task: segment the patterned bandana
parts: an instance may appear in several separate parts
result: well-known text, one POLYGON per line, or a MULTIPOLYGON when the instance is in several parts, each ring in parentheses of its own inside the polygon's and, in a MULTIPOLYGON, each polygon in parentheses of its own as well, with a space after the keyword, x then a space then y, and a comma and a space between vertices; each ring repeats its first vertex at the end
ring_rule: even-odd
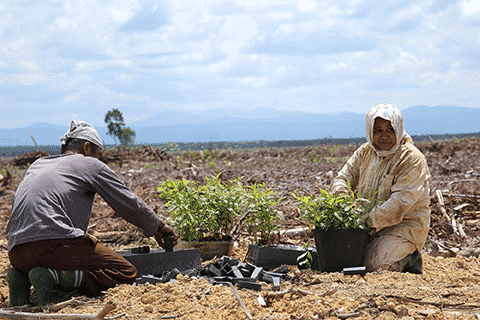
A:
POLYGON ((60 140, 63 146, 69 138, 74 138, 83 139, 95 144, 99 147, 103 149, 103 144, 97 132, 93 126, 83 121, 79 120, 72 120, 69 131, 61 136, 60 140))

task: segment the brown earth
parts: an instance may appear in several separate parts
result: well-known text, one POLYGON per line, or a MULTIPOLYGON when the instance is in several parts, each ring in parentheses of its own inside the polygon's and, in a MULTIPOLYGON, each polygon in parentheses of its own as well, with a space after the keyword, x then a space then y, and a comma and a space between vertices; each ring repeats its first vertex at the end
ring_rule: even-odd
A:
MULTIPOLYGON (((258 293, 243 289, 236 289, 254 319, 480 319, 480 262, 479 258, 480 198, 479 177, 480 171, 480 138, 466 139, 416 143, 418 147, 426 156, 432 176, 430 184, 432 217, 428 243, 423 252, 424 274, 418 275, 385 271, 370 273, 364 276, 345 276, 341 273, 324 273, 299 270, 291 266, 292 281, 282 283, 280 294, 274 292, 270 284, 263 284, 261 294, 267 305, 262 307, 258 300, 258 293), (438 193, 444 197, 444 213, 439 203, 438 193)), ((299 214, 291 193, 295 191, 317 193, 319 188, 327 188, 335 175, 359 145, 319 145, 314 147, 244 150, 205 150, 201 152, 165 153, 147 146, 133 150, 114 149, 105 152, 104 160, 128 186, 160 215, 167 215, 164 204, 159 198, 156 187, 161 180, 182 178, 204 182, 206 177, 220 173, 223 180, 244 176, 243 183, 266 182, 268 186, 282 193, 285 198, 279 205, 285 219, 283 226, 286 230, 305 225, 297 219, 299 214)), ((136 286, 122 285, 109 290, 101 297, 87 300, 94 305, 63 308, 59 313, 97 313, 105 302, 114 301, 118 307, 107 316, 123 314, 120 319, 248 319, 229 287, 213 286, 205 281, 179 276, 177 283, 136 286)), ((103 240, 110 248, 117 249, 155 243, 120 218, 98 195, 94 203, 89 231, 103 240)), ((9 217, 13 195, 25 172, 26 164, 32 162, 37 155, 25 155, 20 157, 0 160, 0 224, 2 232, 0 239, 0 271, 8 268, 6 248, 5 227, 9 217)), ((253 240, 243 231, 237 240, 234 256, 244 261, 248 245, 253 240)), ((8 290, 4 277, 0 279, 0 307, 9 307, 8 290)), ((313 238, 281 238, 280 242, 299 244, 309 241, 313 245, 313 238)))

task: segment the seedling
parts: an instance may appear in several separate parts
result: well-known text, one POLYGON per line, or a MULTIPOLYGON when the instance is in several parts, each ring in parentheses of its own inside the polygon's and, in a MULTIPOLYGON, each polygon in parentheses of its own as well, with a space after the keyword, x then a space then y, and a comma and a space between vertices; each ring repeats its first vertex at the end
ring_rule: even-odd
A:
POLYGON ((167 199, 166 205, 173 218, 171 223, 183 239, 190 242, 204 239, 219 240, 224 236, 230 236, 231 231, 238 217, 241 213, 241 206, 244 189, 239 179, 223 183, 219 178, 220 174, 215 177, 206 178, 207 183, 201 187, 196 181, 189 181, 184 179, 179 181, 174 181, 166 180, 157 188, 160 192, 159 197, 167 199))
POLYGON ((282 199, 278 193, 268 188, 265 183, 261 184, 256 184, 247 187, 249 192, 246 197, 247 203, 246 209, 248 212, 248 217, 245 221, 247 226, 250 230, 259 231, 265 244, 269 244, 271 240, 271 235, 273 231, 280 228, 283 217, 282 213, 277 209, 275 207, 282 199))
POLYGON ((367 215, 371 206, 367 205, 371 202, 365 199, 356 199, 352 191, 348 193, 338 195, 330 194, 327 190, 319 189, 320 194, 317 198, 312 195, 304 196, 294 195, 295 198, 300 201, 298 205, 303 212, 300 218, 305 218, 308 222, 316 227, 326 230, 331 228, 344 229, 367 229, 367 215))

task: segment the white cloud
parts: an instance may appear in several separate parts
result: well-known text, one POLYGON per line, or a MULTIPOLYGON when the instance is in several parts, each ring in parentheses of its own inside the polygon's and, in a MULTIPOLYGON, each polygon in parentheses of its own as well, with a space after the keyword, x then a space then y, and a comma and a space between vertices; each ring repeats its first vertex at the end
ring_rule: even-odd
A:
POLYGON ((36 74, 18 74, 14 75, 11 75, 6 77, 7 81, 3 83, 16 84, 23 86, 29 86, 42 82, 46 81, 46 77, 44 75, 36 74))
POLYGON ((22 38, 15 41, 10 44, 10 47, 15 50, 18 51, 25 47, 27 40, 23 38, 22 38))
POLYGON ((133 62, 130 60, 120 59, 116 59, 118 60, 112 60, 104 61, 106 60, 90 61, 86 61, 78 63, 75 66, 75 71, 84 72, 89 72, 101 70, 107 68, 119 68, 117 67, 124 68, 129 68, 133 66, 133 62))
POLYGON ((218 35, 221 39, 224 39, 221 45, 223 51, 228 54, 232 54, 236 53, 249 46, 250 43, 257 33, 257 25, 253 19, 249 17, 245 16, 233 16, 228 18, 226 22, 221 28, 218 35))
MULTIPOLYGON (((109 0, 65 0, 53 2, 32 2, 32 7, 16 5, 13 1, 0 4, 0 67, 2 71, 0 82, 15 90, 5 90, 5 100, 31 104, 32 95, 9 94, 18 90, 31 90, 28 85, 39 84, 43 101, 61 103, 67 108, 117 105, 127 109, 145 105, 142 114, 169 108, 209 108, 222 105, 274 106, 287 109, 321 109, 326 101, 331 108, 346 106, 348 101, 362 103, 370 107, 378 97, 405 97, 403 90, 388 87, 390 83, 402 83, 412 92, 419 88, 424 91, 440 85, 477 83, 474 72, 466 73, 464 69, 477 68, 480 28, 475 22, 480 13, 480 0, 464 0, 452 3, 423 0, 413 2, 345 0, 212 0, 206 1, 164 0, 121 1, 109 0), (125 27, 153 12, 159 17, 158 26, 145 30, 125 27), (367 83, 378 85, 382 89, 366 88, 367 83), (302 55, 302 49, 309 49, 309 55, 302 55), (289 51, 291 44, 300 47, 289 51)), ((461 94, 461 90, 450 91, 452 101, 461 94)), ((422 100, 410 97, 406 104, 422 100)))
POLYGON ((267 86, 270 81, 268 76, 265 76, 261 77, 246 77, 239 80, 239 83, 242 85, 251 86, 249 87, 256 88, 261 88, 267 86))
POLYGON ((468 15, 466 16, 474 14, 480 11, 480 0, 472 0, 470 1, 465 1, 461 2, 461 5, 463 14, 468 15))
POLYGON ((70 27, 74 28, 78 28, 77 22, 75 20, 71 20, 67 18, 59 18, 55 19, 55 24, 61 29, 66 29, 70 27))
POLYGON ((390 74, 395 71, 403 73, 413 73, 422 68, 432 63, 431 61, 424 59, 420 60, 412 54, 404 51, 399 51, 399 57, 393 62, 389 62, 380 67, 374 67, 372 71, 375 74, 390 74))
POLYGON ((324 70, 327 72, 331 72, 338 71, 343 69, 343 70, 347 69, 348 65, 348 64, 344 62, 340 62, 338 63, 328 63, 323 66, 324 70))
POLYGON ((123 4, 123 6, 120 6, 116 5, 106 8, 106 10, 113 19, 114 22, 121 24, 125 23, 134 17, 135 15, 141 8, 137 2, 135 1, 136 2, 131 1, 130 3, 118 2, 116 3, 123 4))
POLYGON ((39 70, 37 66, 34 62, 30 60, 31 61, 22 61, 21 64, 26 70, 31 71, 37 71, 39 70))
POLYGON ((393 22, 395 23, 400 21, 412 19, 412 18, 421 14, 422 14, 423 6, 418 4, 413 4, 407 8, 396 12, 390 17, 388 23, 393 22))
POLYGON ((64 99, 61 100, 61 104, 70 104, 75 103, 79 101, 79 97, 76 95, 68 95, 62 98, 64 99))
POLYGON ((422 74, 421 74, 419 78, 422 82, 421 81, 421 86, 431 85, 432 84, 436 82, 442 81, 449 82, 456 80, 458 77, 458 72, 454 71, 451 72, 444 73, 430 72, 422 74))
POLYGON ((294 3, 298 1, 299 0, 277 0, 273 1, 269 0, 237 0, 236 2, 237 6, 247 8, 245 9, 254 10, 264 10, 270 8, 276 8, 291 5, 293 1, 294 3))
POLYGON ((264 16, 270 21, 276 23, 287 20, 292 20, 295 16, 293 12, 284 10, 286 11, 277 11, 269 12, 264 16))
POLYGON ((363 2, 363 0, 352 0, 348 2, 348 5, 346 9, 346 14, 350 15, 355 13, 357 9, 363 2))
POLYGON ((299 0, 299 7, 301 11, 308 11, 314 8, 315 8, 316 5, 314 1, 308 0, 299 0))
POLYGON ((281 40, 285 37, 298 39, 300 37, 304 36, 324 30, 330 28, 331 26, 328 21, 324 21, 320 22, 318 20, 310 19, 310 20, 292 23, 283 23, 278 26, 278 29, 273 32, 272 36, 276 39, 281 40))

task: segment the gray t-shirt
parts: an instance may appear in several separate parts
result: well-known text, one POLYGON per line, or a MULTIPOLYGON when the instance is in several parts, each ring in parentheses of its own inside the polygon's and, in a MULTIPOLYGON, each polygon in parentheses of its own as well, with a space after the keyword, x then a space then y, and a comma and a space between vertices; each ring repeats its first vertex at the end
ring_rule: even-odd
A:
POLYGON ((123 183, 109 167, 94 157, 87 157, 80 154, 64 154, 41 158, 34 162, 27 171, 16 192, 13 202, 12 213, 7 225, 6 231, 9 252, 15 245, 35 241, 53 239, 75 238, 85 234, 88 226, 95 194, 98 193, 115 211, 122 218, 144 230, 147 236, 153 236, 157 230, 161 220, 149 206, 123 183))

